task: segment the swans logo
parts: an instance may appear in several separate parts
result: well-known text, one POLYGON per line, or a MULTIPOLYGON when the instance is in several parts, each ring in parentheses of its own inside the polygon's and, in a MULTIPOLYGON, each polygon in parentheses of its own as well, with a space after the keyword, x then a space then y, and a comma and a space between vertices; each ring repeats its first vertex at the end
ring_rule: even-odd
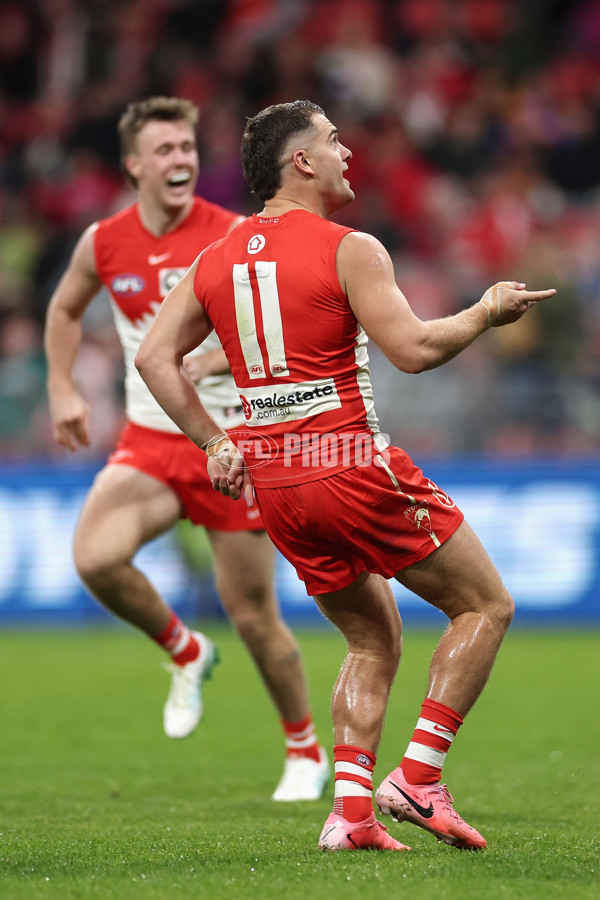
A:
POLYGON ((248 242, 247 249, 248 254, 254 254, 258 253, 265 247, 266 241, 265 237, 261 234, 257 234, 252 236, 248 242))
POLYGON ((431 518, 427 501, 422 501, 418 504, 412 505, 409 509, 404 512, 405 517, 409 518, 416 525, 417 529, 423 529, 431 534, 432 529, 431 518))

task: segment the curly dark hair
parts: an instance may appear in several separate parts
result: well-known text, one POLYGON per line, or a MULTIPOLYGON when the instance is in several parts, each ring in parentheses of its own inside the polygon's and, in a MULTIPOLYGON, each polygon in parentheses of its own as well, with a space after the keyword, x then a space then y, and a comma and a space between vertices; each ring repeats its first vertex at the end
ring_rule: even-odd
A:
POLYGON ((322 108, 313 102, 305 100, 296 101, 269 106, 248 120, 241 143, 241 156, 244 175, 253 193, 260 201, 264 202, 274 197, 281 186, 281 156, 286 143, 292 135, 311 128, 315 114, 324 114, 322 108))

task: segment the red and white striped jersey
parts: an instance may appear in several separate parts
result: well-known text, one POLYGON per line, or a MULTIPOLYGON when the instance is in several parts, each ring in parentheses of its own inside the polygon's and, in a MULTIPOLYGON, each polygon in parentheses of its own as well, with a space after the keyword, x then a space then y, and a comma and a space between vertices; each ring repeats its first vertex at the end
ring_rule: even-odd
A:
MULTIPOLYGON (((138 348, 168 291, 177 283, 204 248, 227 233, 237 217, 234 213, 196 197, 190 213, 176 228, 158 237, 147 230, 141 222, 137 203, 99 222, 94 238, 95 257, 98 276, 109 292, 115 323, 124 352, 126 412, 128 419, 138 425, 175 434, 180 430, 164 412, 146 386, 134 365, 134 361, 138 348)), ((242 415, 226 416, 225 411, 239 406, 239 398, 231 375, 204 378, 198 392, 205 406, 222 427, 233 427, 244 420, 242 415)), ((200 349, 205 352, 219 346, 217 335, 211 335, 200 349)))
POLYGON ((201 255, 193 287, 224 347, 241 399, 248 429, 247 439, 238 442, 256 483, 264 487, 304 483, 360 464, 358 457, 388 445, 379 430, 368 366, 367 336, 357 322, 336 274, 336 252, 341 239, 352 231, 304 210, 293 210, 274 218, 251 216, 201 255))

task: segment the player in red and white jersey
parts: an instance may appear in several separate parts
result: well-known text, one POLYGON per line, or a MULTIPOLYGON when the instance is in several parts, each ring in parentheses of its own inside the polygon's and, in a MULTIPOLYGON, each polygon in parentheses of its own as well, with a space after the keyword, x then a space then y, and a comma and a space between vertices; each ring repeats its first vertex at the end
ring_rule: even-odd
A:
MULTIPOLYGON (((124 354, 126 415, 128 420, 143 427, 170 433, 181 433, 151 395, 134 366, 135 354, 164 297, 183 275, 197 255, 198 251, 226 233, 241 217, 199 197, 192 197, 190 208, 182 220, 163 234, 154 235, 142 221, 138 203, 92 226, 94 259, 97 277, 109 293, 115 323, 124 354)), ((239 408, 239 399, 229 369, 222 365, 223 372, 206 376, 197 386, 204 405, 218 418, 227 417, 227 427, 239 424, 244 418, 239 408)), ((216 334, 211 342, 199 349, 198 354, 221 349, 216 334)))
POLYGON ((265 438, 244 441, 243 452, 257 486, 296 484, 356 466, 355 449, 370 457, 388 445, 379 430, 368 367, 367 336, 355 318, 336 274, 336 259, 339 242, 352 231, 302 209, 292 209, 283 217, 250 216, 226 241, 220 243, 218 253, 202 254, 197 263, 193 291, 226 343, 232 369, 250 432, 255 428, 265 438), (321 452, 323 434, 328 435, 327 453, 321 452))
POLYGON ((234 497, 249 496, 250 471, 265 525, 271 537, 289 559, 324 613, 343 633, 349 650, 333 692, 335 802, 318 841, 321 849, 409 849, 392 838, 373 814, 373 772, 389 694, 401 654, 401 619, 387 579, 393 577, 447 615, 449 624, 435 651, 429 669, 429 687, 410 742, 397 767, 381 783, 374 798, 381 811, 420 826, 448 844, 473 850, 486 847, 486 840, 454 811, 451 795, 440 780, 444 760, 463 719, 483 690, 515 606, 489 557, 451 498, 423 473, 400 448, 384 446, 376 425, 362 333, 370 335, 398 369, 414 374, 450 361, 488 328, 516 322, 528 308, 556 291, 527 291, 522 283, 504 282, 493 286, 472 306, 451 317, 424 322, 415 315, 396 283, 391 258, 376 238, 328 223, 327 218, 355 197, 345 176, 352 153, 340 143, 337 130, 318 106, 304 100, 268 107, 248 122, 242 143, 243 172, 265 209, 206 250, 166 300, 135 358, 142 376, 164 409, 209 457, 208 469, 215 488, 234 497), (206 411, 179 371, 183 356, 215 328, 227 356, 245 408, 247 433, 237 448, 206 411))
MULTIPOLYGON (((194 730, 202 715, 201 681, 210 674, 217 652, 211 640, 203 633, 190 630, 132 561, 138 549, 185 517, 207 529, 214 556, 215 574, 222 603, 253 657, 281 719, 286 747, 285 771, 272 799, 278 800, 318 799, 329 775, 326 756, 317 739, 309 707, 306 679, 298 644, 280 616, 274 589, 274 549, 264 530, 259 511, 214 494, 207 472, 206 459, 164 412, 141 379, 134 363, 135 354, 167 293, 183 275, 200 250, 227 233, 242 217, 193 195, 199 166, 195 134, 197 110, 189 101, 158 97, 130 104, 119 123, 124 170, 137 191, 138 201, 128 208, 89 227, 80 238, 69 265, 52 298, 47 316, 46 344, 50 406, 57 441, 72 451, 89 443, 87 405, 74 382, 72 371, 81 338, 83 313, 103 285, 108 290, 125 362, 126 425, 117 447, 97 477, 85 503, 75 534, 74 557, 79 574, 91 593, 113 613, 141 629, 170 654, 171 688, 164 712, 164 728, 169 737, 183 738, 194 730)), ((222 429, 232 429, 244 421, 240 400, 217 336, 185 358, 186 377, 222 429)))

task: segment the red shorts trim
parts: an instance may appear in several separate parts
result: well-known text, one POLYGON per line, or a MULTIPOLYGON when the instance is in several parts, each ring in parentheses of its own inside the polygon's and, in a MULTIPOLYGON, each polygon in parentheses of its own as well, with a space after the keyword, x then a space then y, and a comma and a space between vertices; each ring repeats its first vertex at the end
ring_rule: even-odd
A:
POLYGON ((214 491, 207 473, 207 456, 184 435, 167 433, 129 423, 125 427, 115 450, 108 458, 107 463, 126 465, 152 476, 169 487, 181 501, 183 508, 181 518, 189 518, 194 524, 221 531, 253 531, 265 529, 257 506, 248 508, 243 499, 235 501, 214 491))
POLYGON ((276 547, 293 564, 309 595, 317 595, 339 590, 353 582, 362 572, 367 571, 391 578, 399 571, 426 557, 447 540, 462 523, 464 515, 447 494, 423 474, 403 450, 391 447, 383 453, 388 467, 372 464, 365 467, 356 467, 323 479, 298 485, 273 488, 256 487, 256 495, 266 529, 276 547))

